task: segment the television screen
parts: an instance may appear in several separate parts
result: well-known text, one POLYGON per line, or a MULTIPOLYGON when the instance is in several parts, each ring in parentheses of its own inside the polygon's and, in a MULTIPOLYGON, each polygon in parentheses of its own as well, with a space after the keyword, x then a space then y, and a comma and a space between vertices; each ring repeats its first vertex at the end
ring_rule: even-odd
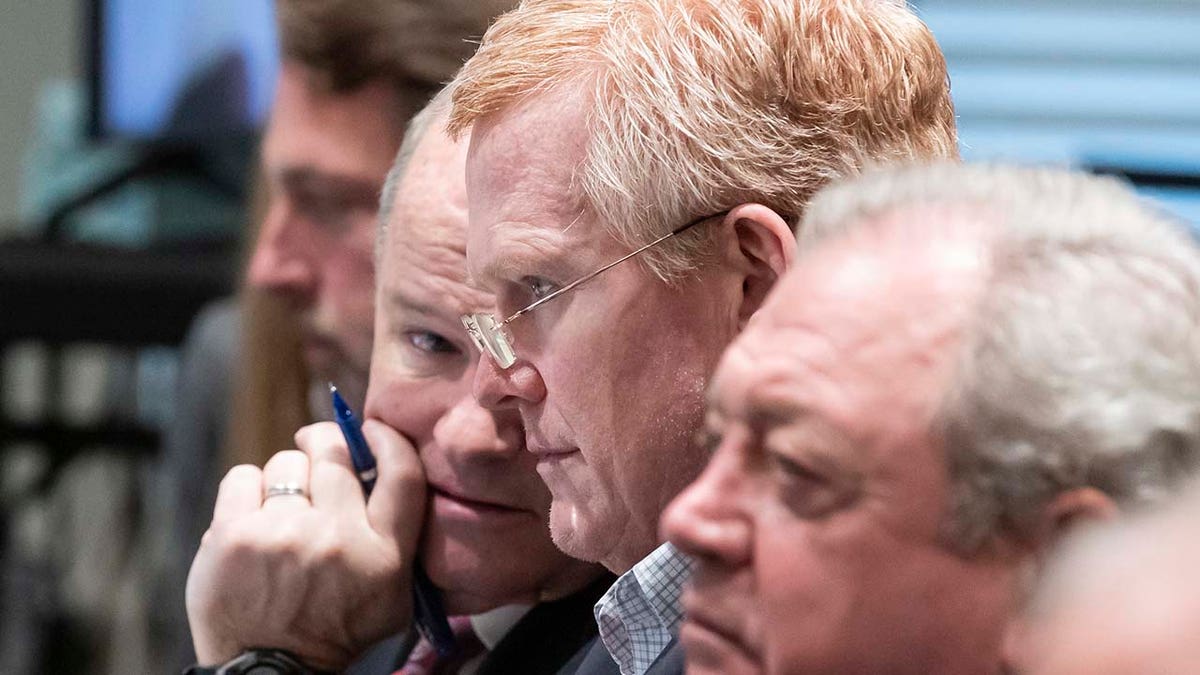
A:
POLYGON ((149 141, 199 141, 253 133, 262 127, 269 109, 278 67, 272 0, 93 0, 92 41, 93 133, 98 136, 149 141))

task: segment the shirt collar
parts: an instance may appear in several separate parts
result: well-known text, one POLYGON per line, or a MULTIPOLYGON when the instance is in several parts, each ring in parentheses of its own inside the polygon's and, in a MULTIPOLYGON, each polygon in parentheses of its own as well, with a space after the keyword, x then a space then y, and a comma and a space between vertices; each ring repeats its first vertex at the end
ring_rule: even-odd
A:
POLYGON ((502 606, 479 614, 470 615, 471 624, 481 642, 487 650, 491 651, 531 608, 531 605, 519 605, 515 604, 502 606))
POLYGON ((656 549, 619 578, 594 607, 600 638, 624 675, 640 675, 648 668, 674 637, 682 620, 680 601, 683 585, 690 576, 692 561, 667 542, 656 549))

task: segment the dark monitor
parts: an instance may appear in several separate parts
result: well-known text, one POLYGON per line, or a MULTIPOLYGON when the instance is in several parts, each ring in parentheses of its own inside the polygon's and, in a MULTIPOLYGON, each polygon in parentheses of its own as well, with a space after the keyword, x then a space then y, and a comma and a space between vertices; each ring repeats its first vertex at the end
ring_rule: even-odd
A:
POLYGON ((249 136, 261 129, 269 109, 279 67, 272 0, 90 0, 90 63, 92 106, 92 136, 99 138, 186 144, 249 136))

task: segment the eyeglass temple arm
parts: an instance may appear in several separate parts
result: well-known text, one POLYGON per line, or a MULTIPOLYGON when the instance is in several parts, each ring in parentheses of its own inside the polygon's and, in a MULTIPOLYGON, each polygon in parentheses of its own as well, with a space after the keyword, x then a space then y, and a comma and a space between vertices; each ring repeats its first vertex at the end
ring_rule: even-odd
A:
POLYGON ((675 236, 700 223, 719 214, 713 214, 696 219, 684 224, 589 274, 538 300, 503 320, 500 325, 505 325, 528 312, 564 293, 569 291, 583 283, 671 237, 675 236))

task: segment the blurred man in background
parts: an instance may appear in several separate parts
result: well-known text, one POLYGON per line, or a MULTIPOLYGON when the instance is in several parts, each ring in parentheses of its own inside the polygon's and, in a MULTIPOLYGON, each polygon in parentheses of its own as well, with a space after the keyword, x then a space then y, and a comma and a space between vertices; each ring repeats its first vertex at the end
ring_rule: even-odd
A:
MULTIPOLYGON (((311 385, 310 408, 313 414, 328 411, 326 382, 336 382, 353 408, 362 409, 372 336, 373 242, 379 194, 400 143, 406 123, 453 74, 475 47, 468 39, 482 34, 491 18, 512 2, 442 3, 384 0, 351 3, 316 0, 283 0, 276 4, 283 64, 261 154, 266 197, 265 212, 249 264, 247 285, 286 303, 296 319, 306 385, 311 385)), ((279 415, 264 415, 267 424, 283 425, 279 415)), ((249 425, 264 426, 264 418, 247 419, 249 425)), ((259 367, 249 360, 248 370, 259 367)))
POLYGON ((1200 462, 1200 253, 1185 228, 1145 206, 1132 191, 1108 179, 1044 170, 942 166, 879 174, 832 188, 815 199, 800 230, 802 259, 723 358, 712 387, 705 429, 714 457, 705 472, 667 510, 662 528, 670 540, 696 560, 696 572, 683 600, 687 618, 682 633, 690 673, 897 673, 963 675, 1008 672, 1015 662, 1016 615, 1044 558, 1066 531, 1168 495, 1200 462))
POLYGON ((278 0, 275 4, 282 63, 280 78, 263 142, 258 229, 241 298, 206 310, 191 332, 182 367, 180 405, 165 442, 163 491, 172 516, 165 531, 173 572, 160 583, 168 613, 162 631, 173 635, 180 653, 167 658, 181 666, 192 660, 179 593, 201 536, 209 524, 219 478, 228 467, 240 463, 262 464, 278 449, 290 446, 296 428, 330 415, 327 382, 336 382, 356 411, 362 411, 371 346, 374 278, 372 255, 379 194, 409 120, 468 57, 492 17, 513 3, 505 1, 362 0, 350 3, 321 0, 278 0))

